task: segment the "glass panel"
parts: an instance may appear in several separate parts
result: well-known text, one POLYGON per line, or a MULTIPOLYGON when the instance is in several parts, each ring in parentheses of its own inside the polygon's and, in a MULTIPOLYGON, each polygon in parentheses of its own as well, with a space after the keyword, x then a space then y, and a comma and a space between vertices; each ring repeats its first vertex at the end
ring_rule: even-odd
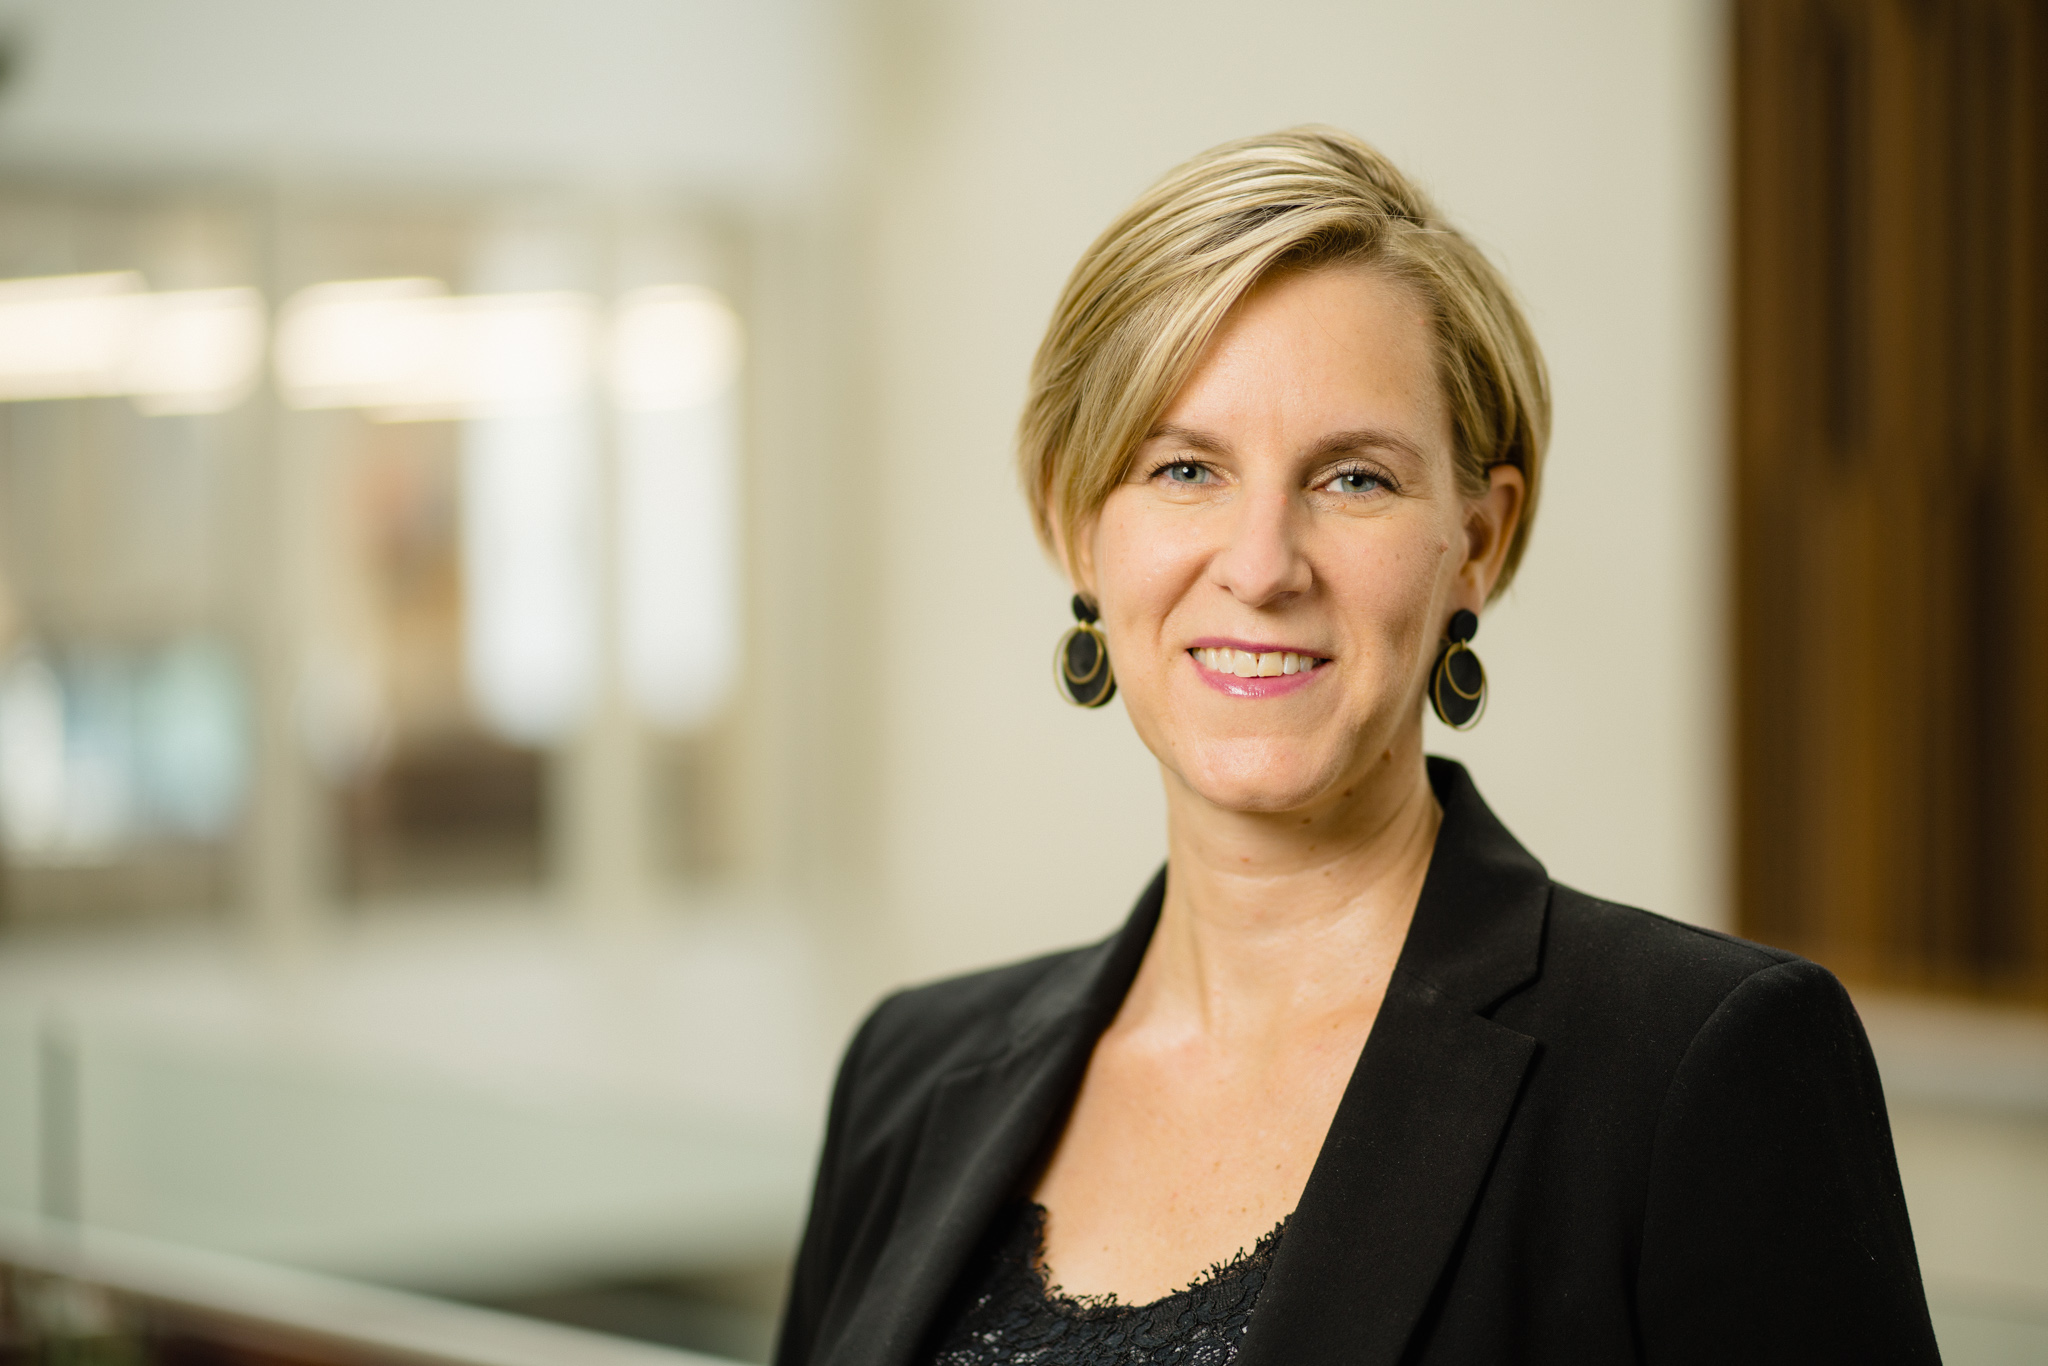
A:
POLYGON ((718 235, 686 219, 630 227, 593 213, 424 196, 279 201, 20 183, 0 186, 0 904, 7 919, 204 909, 283 895, 259 870, 297 867, 307 900, 556 887, 579 858, 577 802, 645 829, 611 850, 641 851, 617 888, 716 871, 724 847, 695 793, 715 785, 725 749, 711 740, 741 670, 739 313, 712 285, 730 270, 718 235), (309 792, 311 819, 247 821, 250 810, 290 807, 293 786, 309 792))
POLYGON ((0 698, 0 900, 8 919, 209 909, 226 899, 251 774, 251 683, 240 602, 251 548, 239 524, 255 436, 245 409, 260 372, 265 324, 248 215, 239 206, 29 186, 0 197, 0 698))

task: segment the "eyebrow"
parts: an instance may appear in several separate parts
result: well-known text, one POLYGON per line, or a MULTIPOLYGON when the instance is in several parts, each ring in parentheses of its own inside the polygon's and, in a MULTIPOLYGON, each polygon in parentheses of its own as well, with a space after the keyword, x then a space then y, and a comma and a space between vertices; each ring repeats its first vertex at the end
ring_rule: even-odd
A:
MULTIPOLYGON (((1318 459, 1353 451, 1376 449, 1391 450, 1419 460, 1423 455, 1410 440, 1385 428, 1361 428, 1328 434, 1313 445, 1306 454, 1318 459)), ((1213 434, 1172 424, 1161 424, 1153 429, 1147 440, 1170 439, 1190 449, 1220 455, 1229 453, 1229 445, 1213 434)))

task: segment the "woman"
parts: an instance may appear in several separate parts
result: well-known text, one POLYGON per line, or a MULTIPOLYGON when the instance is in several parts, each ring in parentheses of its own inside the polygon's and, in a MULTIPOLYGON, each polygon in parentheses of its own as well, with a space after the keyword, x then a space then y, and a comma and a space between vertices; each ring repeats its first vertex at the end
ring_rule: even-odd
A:
POLYGON ((1473 638, 1479 612, 1510 580, 1530 534, 1549 419, 1542 358, 1504 282, 1392 165, 1346 134, 1307 128, 1219 147, 1167 176, 1090 247, 1068 285, 1036 362, 1022 430, 1023 475, 1040 531, 1073 580, 1078 623, 1058 650, 1059 683, 1071 702, 1100 706, 1115 691, 1160 765, 1168 799, 1168 860, 1121 932, 1100 945, 898 994, 877 1007, 848 1048, 778 1355, 785 1366, 1071 1363, 1935 1362, 1936 1358, 1875 1067, 1851 1004, 1829 973, 1790 955, 1608 904, 1554 883, 1489 812, 1461 767, 1423 756, 1422 707, 1469 725, 1485 699, 1473 638))

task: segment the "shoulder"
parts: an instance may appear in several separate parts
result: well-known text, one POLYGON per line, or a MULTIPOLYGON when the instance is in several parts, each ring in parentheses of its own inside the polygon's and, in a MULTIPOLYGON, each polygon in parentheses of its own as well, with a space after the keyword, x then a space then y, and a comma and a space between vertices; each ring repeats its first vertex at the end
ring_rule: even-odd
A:
POLYGON ((1539 977, 1522 999, 1505 1002, 1500 1015, 1561 1046, 1575 1047, 1627 1070, 1621 1055, 1669 1081, 1681 1061, 1699 1045, 1733 1035, 1754 1036, 1765 1046, 1800 1047, 1867 1053, 1860 1026, 1842 985, 1825 969, 1792 953, 1589 896, 1563 885, 1554 884, 1539 977))
POLYGON ((1561 884, 1553 884, 1543 963, 1545 978, 1555 976, 1575 989, 1614 998, 1615 1004, 1652 1008, 1660 1003, 1677 1010, 1697 1010, 1719 1000, 1752 975, 1789 965, 1813 966, 1792 953, 1638 909, 1596 898, 1561 884))
POLYGON ((938 1081, 954 1071, 991 1060, 1007 1052, 1017 1042, 1019 1008, 1039 990, 1081 965, 1079 960, 1101 953, 1101 944, 1063 951, 900 990, 879 1001, 858 1030, 843 1062, 843 1082, 864 1128, 887 1127, 888 1111, 915 1109, 938 1081))
POLYGON ((1569 1228, 1574 1245, 1620 1249, 1644 1352, 1702 1360, 1934 1360, 1877 1069, 1848 993, 1827 969, 1785 951, 1598 899, 1551 883, 1537 971, 1518 993, 1499 1002, 1493 1018, 1537 1043, 1495 1180, 1546 1225, 1569 1228))
POLYGON ((1544 955, 1545 973, 1562 973, 1586 986, 1599 979, 1619 990, 1634 984, 1656 995, 1677 991, 1683 997, 1722 992, 1757 972, 1804 960, 1788 952, 1628 906, 1598 899, 1561 884, 1553 884, 1544 955))
POLYGON ((951 977, 896 991, 876 1005, 863 1027, 865 1066, 927 1066, 999 1050, 1009 1038, 1009 1016, 1035 989, 1089 949, 1077 948, 951 977))

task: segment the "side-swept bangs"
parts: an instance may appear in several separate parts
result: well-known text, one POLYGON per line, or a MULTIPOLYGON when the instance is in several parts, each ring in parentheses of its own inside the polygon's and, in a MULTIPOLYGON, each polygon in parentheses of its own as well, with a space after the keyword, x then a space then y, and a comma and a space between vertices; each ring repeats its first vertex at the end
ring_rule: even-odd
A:
POLYGON ((1181 388, 1218 325, 1245 293, 1276 271, 1355 264, 1370 266, 1417 290, 1430 310, 1437 333, 1439 374, 1451 412, 1460 486, 1472 497, 1486 489, 1489 469, 1505 463, 1523 471, 1528 494, 1495 594, 1513 579, 1533 524, 1550 419, 1548 383, 1541 352, 1505 280, 1471 241, 1444 221, 1432 202, 1381 154, 1359 139, 1331 128, 1304 127, 1223 144, 1178 167, 1153 186, 1088 248, 1066 284, 1033 365, 1019 436, 1020 472, 1039 535, 1048 548, 1071 547, 1123 477, 1135 451, 1181 388))

